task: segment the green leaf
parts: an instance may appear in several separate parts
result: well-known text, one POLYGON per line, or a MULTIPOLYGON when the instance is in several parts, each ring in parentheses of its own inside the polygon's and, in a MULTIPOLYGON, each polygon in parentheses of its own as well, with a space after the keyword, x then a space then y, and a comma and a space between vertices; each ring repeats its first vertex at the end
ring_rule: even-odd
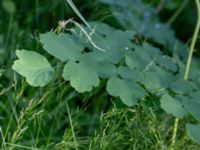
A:
POLYGON ((192 87, 189 81, 185 80, 178 80, 176 81, 171 83, 171 84, 170 88, 176 93, 181 94, 185 94, 189 93, 193 91, 192 87))
POLYGON ((123 79, 132 80, 136 82, 141 82, 143 80, 143 76, 142 72, 136 69, 132 69, 128 67, 120 66, 118 69, 118 73, 123 79))
POLYGON ((140 82, 146 87, 147 90, 152 91, 156 91, 163 88, 166 88, 166 84, 164 83, 163 82, 161 77, 157 74, 155 73, 157 72, 151 71, 147 71, 149 72, 145 72, 144 75, 144 80, 140 82))
POLYGON ((156 60, 157 64, 162 67, 163 67, 168 70, 175 72, 176 72, 178 68, 177 67, 175 63, 173 62, 171 58, 166 56, 161 56, 161 55, 157 57, 156 60))
POLYGON ((200 69, 200 64, 199 59, 195 58, 193 58, 191 64, 190 72, 189 79, 190 79, 196 83, 200 84, 200 71, 199 67, 200 69))
POLYGON ((143 59, 145 60, 143 61, 140 56, 138 56, 135 52, 131 51, 129 51, 125 56, 125 61, 127 66, 133 69, 137 69, 135 68, 140 69, 141 69, 141 70, 145 68, 145 66, 149 63, 147 59, 143 59))
POLYGON ((125 0, 127 1, 119 0, 99 0, 102 2, 110 5, 111 10, 113 14, 117 20, 125 29, 132 30, 136 31, 146 37, 151 39, 160 44, 162 44, 165 46, 169 46, 171 50, 175 44, 176 39, 173 30, 167 25, 160 22, 159 23, 159 19, 156 14, 156 9, 154 8, 150 5, 146 5, 143 1, 139 0, 134 0, 134 2, 131 0, 125 0))
MULTIPOLYGON (((162 55, 162 52, 160 51, 161 50, 147 43, 145 43, 141 46, 143 47, 137 47, 138 51, 142 50, 146 52, 145 53, 147 53, 151 58, 152 59, 158 58, 157 57, 162 55)), ((144 54, 142 55, 145 56, 144 54)))
POLYGON ((108 63, 92 63, 94 64, 90 64, 91 68, 92 68, 96 71, 99 76, 103 78, 107 78, 117 76, 117 70, 115 66, 115 65, 108 63))
POLYGON ((170 83, 174 81, 175 79, 172 73, 156 65, 151 65, 153 66, 150 66, 148 71, 144 72, 144 79, 141 83, 149 90, 152 91, 161 89, 166 88, 168 88, 170 83))
POLYGON ((163 87, 162 80, 158 74, 155 73, 157 72, 151 71, 147 71, 149 72, 145 72, 144 75, 144 81, 143 79, 142 83, 146 88, 147 90, 151 91, 155 91, 165 87, 164 85, 163 87))
POLYGON ((191 115, 195 118, 200 121, 200 99, 199 101, 200 93, 198 92, 194 93, 192 93, 192 97, 184 97, 182 98, 184 107, 186 108, 191 115))
POLYGON ((121 98, 122 102, 128 106, 132 106, 137 104, 137 99, 140 98, 144 97, 146 93, 142 87, 141 87, 136 83, 132 81, 132 82, 120 79, 116 77, 113 77, 109 79, 107 83, 107 90, 110 95, 117 97, 119 96, 121 98))
MULTIPOLYGON (((126 51, 131 50, 134 46, 134 45, 131 40, 132 40, 135 34, 135 32, 128 31, 126 32, 119 30, 117 30, 101 23, 100 27, 98 24, 99 23, 92 22, 92 26, 95 28, 95 32, 100 36, 98 37, 94 34, 91 35, 91 40, 92 38, 93 43, 102 49, 106 50, 104 51, 106 52, 99 52, 91 43, 85 35, 81 36, 73 35, 75 36, 83 42, 79 42, 81 43, 85 43, 86 47, 91 50, 98 53, 95 57, 101 57, 110 62, 114 64, 117 64, 124 56, 126 51), (108 28, 112 29, 111 30, 111 32, 108 32, 109 29, 108 28), (105 27, 106 29, 107 30, 103 31, 105 27)), ((81 30, 76 28, 75 31, 79 33, 80 31, 81 30)))
POLYGON ((65 65, 63 73, 63 76, 66 81, 70 81, 71 86, 77 90, 78 92, 82 93, 88 91, 88 92, 92 90, 93 88, 98 86, 100 81, 98 75, 94 69, 87 65, 83 63, 78 63, 71 61, 65 65))
POLYGON ((42 87, 49 83, 52 78, 53 78, 54 70, 49 63, 45 57, 37 53, 32 51, 22 50, 18 50, 17 49, 16 54, 19 59, 15 61, 12 67, 12 69, 24 77, 25 77, 28 83, 33 86, 40 86, 42 87))
POLYGON ((142 46, 135 46, 135 51, 131 51, 127 52, 126 56, 125 57, 125 61, 127 65, 128 66, 133 69, 137 68, 138 69, 142 71, 146 68, 144 67, 151 66, 153 63, 154 65, 154 60, 157 56, 161 54, 161 52, 157 49, 151 46, 152 45, 145 44, 142 46))
POLYGON ((101 22, 96 22, 94 21, 89 23, 98 35, 101 35, 106 36, 112 34, 113 31, 114 33, 115 29, 114 28, 106 24, 101 22))
POLYGON ((187 125, 186 123, 186 129, 189 136, 193 141, 199 144, 200 144, 200 124, 192 124, 188 123, 187 125))
POLYGON ((124 57, 126 50, 131 49, 133 46, 129 38, 129 33, 128 35, 124 35, 127 33, 120 31, 116 30, 116 31, 112 33, 112 37, 111 35, 107 36, 104 38, 102 37, 103 40, 101 41, 98 39, 96 39, 94 38, 95 43, 100 47, 106 50, 104 53, 102 53, 106 59, 112 63, 116 64, 124 57))
POLYGON ((161 108, 167 112, 167 113, 172 114, 177 117, 181 117, 185 116, 187 112, 184 108, 182 102, 181 103, 180 99, 171 97, 170 95, 166 94, 164 95, 163 95, 160 101, 161 101, 161 108))
POLYGON ((117 74, 117 70, 114 64, 109 63, 106 59, 102 51, 92 51, 94 52, 90 52, 82 54, 82 55, 79 60, 79 62, 84 63, 86 64, 92 68, 97 72, 99 76, 104 78, 109 77, 116 76, 117 74))
POLYGON ((53 32, 47 32, 49 33, 41 34, 40 36, 40 40, 43 45, 43 47, 45 50, 46 51, 53 56, 64 62, 70 60, 77 60, 81 55, 81 51, 83 51, 84 47, 74 42, 69 34, 65 34, 63 33, 59 35, 57 35, 53 32))

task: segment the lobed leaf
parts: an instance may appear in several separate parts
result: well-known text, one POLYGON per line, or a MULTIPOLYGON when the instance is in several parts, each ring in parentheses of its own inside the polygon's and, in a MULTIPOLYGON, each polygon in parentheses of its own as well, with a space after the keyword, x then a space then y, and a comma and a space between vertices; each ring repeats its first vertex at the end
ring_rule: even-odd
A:
POLYGON ((24 77, 25 77, 28 83, 33 86, 40 86, 42 87, 49 83, 52 78, 53 78, 54 70, 49 63, 45 57, 40 54, 37 53, 32 51, 22 50, 17 50, 16 53, 18 60, 15 60, 13 65, 12 68, 15 71, 24 77))
POLYGON ((182 101, 181 103, 180 99, 171 97, 170 95, 166 94, 164 95, 163 95, 160 101, 161 101, 161 108, 167 112, 168 113, 173 115, 177 117, 181 117, 185 116, 187 112, 183 106, 182 101))
POLYGON ((69 34, 65 34, 63 33, 59 35, 57 35, 53 32, 48 32, 44 34, 41 34, 40 37, 40 42, 42 43, 44 50, 50 54, 51 55, 57 58, 61 61, 64 62, 70 60, 77 60, 81 55, 81 50, 82 52, 84 48, 82 45, 75 43, 72 39, 69 34))
POLYGON ((78 92, 82 93, 84 92, 91 91, 93 88, 98 86, 100 81, 98 75, 94 69, 87 65, 82 63, 77 63, 73 61, 70 61, 65 65, 63 73, 63 77, 66 81, 70 81, 71 86, 75 88, 78 92))
POLYGON ((111 63, 109 63, 105 57, 104 52, 98 51, 92 51, 94 52, 90 52, 82 54, 82 55, 79 60, 79 62, 85 63, 87 65, 94 69, 99 76, 103 78, 108 78, 114 76, 118 75, 117 74, 117 70, 115 65, 111 63))
POLYGON ((176 81, 171 83, 170 87, 171 89, 172 90, 176 93, 180 94, 184 94, 191 93, 193 91, 192 87, 190 83, 190 81, 184 80, 178 80, 176 81))
POLYGON ((116 77, 113 77, 109 79, 107 83, 107 90, 110 95, 117 97, 119 96, 121 98, 122 102, 128 106, 133 106, 137 104, 137 100, 140 98, 144 97, 146 94, 145 90, 136 83, 132 81, 132 82, 124 80, 121 79, 116 77))
POLYGON ((161 55, 157 57, 156 60, 157 64, 162 67, 164 67, 164 68, 173 72, 176 72, 178 68, 177 67, 177 66, 170 57, 165 56, 161 56, 161 55))
POLYGON ((188 123, 187 125, 186 123, 186 129, 189 136, 193 141, 199 144, 200 144, 200 135, 199 137, 200 133, 200 124, 192 124, 188 123))
POLYGON ((194 93, 192 93, 192 96, 188 97, 184 96, 186 97, 182 97, 183 104, 184 106, 192 116, 196 119, 200 121, 200 108, 199 110, 200 106, 200 99, 199 101, 200 93, 198 92, 194 93))
POLYGON ((136 82, 140 82, 144 80, 144 76, 143 76, 142 72, 136 69, 132 69, 128 67, 127 67, 122 66, 118 67, 118 73, 121 77, 122 78, 128 80, 132 80, 136 82))

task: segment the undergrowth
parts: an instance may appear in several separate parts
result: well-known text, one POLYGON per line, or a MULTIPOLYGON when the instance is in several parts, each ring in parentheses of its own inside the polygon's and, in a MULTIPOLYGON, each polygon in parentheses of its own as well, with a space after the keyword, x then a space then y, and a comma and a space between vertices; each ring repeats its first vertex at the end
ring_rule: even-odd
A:
POLYGON ((7 150, 19 150, 24 149, 41 150, 45 149, 66 150, 133 150, 161 150, 171 149, 196 150, 200 149, 199 123, 200 115, 199 108, 200 104, 198 100, 200 86, 199 73, 198 51, 194 50, 194 44, 199 42, 196 36, 192 41, 192 35, 185 34, 188 38, 180 39, 175 36, 181 31, 173 30, 174 26, 179 25, 181 30, 179 17, 184 13, 188 15, 184 21, 192 22, 193 14, 189 11, 183 11, 187 8, 193 8, 195 3, 184 0, 184 6, 181 0, 165 2, 157 1, 143 1, 120 0, 116 1, 104 0, 71 1, 56 0, 50 2, 46 0, 24 1, 2 0, 0 8, 0 113, 0 149, 7 150), (192 61, 188 62, 187 77, 183 80, 187 58, 187 50, 193 40, 190 50, 195 52, 192 61), (174 126, 175 116, 180 121, 174 126), (163 23, 159 20, 169 20, 163 23), (184 45, 185 40, 190 41, 184 45), (177 16, 176 10, 180 11, 177 16))

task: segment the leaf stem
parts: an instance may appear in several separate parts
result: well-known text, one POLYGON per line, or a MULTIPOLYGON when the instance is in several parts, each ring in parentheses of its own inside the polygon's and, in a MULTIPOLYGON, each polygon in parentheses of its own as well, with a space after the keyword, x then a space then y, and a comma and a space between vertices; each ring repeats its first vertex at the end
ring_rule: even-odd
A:
MULTIPOLYGON (((198 17, 197 22, 194 33, 192 39, 191 46, 190 44, 189 52, 186 65, 184 76, 184 80, 188 80, 188 77, 189 73, 192 60, 192 58, 194 50, 195 44, 197 40, 198 35, 200 27, 200 4, 199 0, 195 0, 197 8, 198 17)), ((178 130, 179 118, 176 118, 174 124, 173 134, 172 138, 172 142, 170 148, 170 150, 174 150, 174 146, 176 141, 177 131, 178 130)))

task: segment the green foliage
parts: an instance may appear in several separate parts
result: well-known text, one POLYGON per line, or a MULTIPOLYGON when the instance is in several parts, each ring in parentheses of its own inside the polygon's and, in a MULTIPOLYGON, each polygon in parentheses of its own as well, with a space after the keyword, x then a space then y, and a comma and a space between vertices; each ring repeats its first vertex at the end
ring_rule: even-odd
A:
POLYGON ((186 127, 188 134, 192 140, 199 144, 200 144, 200 136, 199 138, 200 130, 200 124, 186 124, 186 127))
POLYGON ((121 24, 124 28, 129 30, 133 30, 140 34, 144 35, 146 37, 151 39, 160 44, 162 44, 169 47, 172 47, 176 40, 174 33, 170 28, 169 26, 160 22, 159 23, 159 19, 156 14, 156 10, 151 6, 146 4, 146 5, 140 0, 134 0, 134 2, 131 0, 127 0, 124 4, 123 0, 118 1, 110 0, 99 0, 99 1, 109 5, 113 14, 116 18, 121 24))
MULTIPOLYGON (((59 36, 52 32, 47 33, 40 36, 40 40, 42 44, 44 49, 53 56, 64 62, 68 61, 64 68, 63 76, 65 80, 70 81, 70 83, 77 91, 81 92, 90 91, 95 87, 99 86, 99 77, 104 78, 111 78, 108 89, 111 95, 122 97, 124 103, 130 105, 136 105, 136 99, 141 98, 146 96, 143 88, 143 92, 140 86, 136 85, 127 84, 127 80, 134 83, 135 78, 137 78, 136 81, 145 86, 147 90, 152 91, 158 90, 169 86, 170 81, 173 81, 172 74, 169 70, 176 71, 176 64, 169 58, 161 63, 159 63, 160 57, 164 54, 156 48, 145 43, 141 46, 135 45, 130 41, 133 37, 135 33, 120 31, 108 26, 108 25, 96 22, 97 23, 92 22, 90 26, 95 26, 96 31, 99 37, 102 40, 98 40, 96 36, 91 36, 92 40, 100 47, 102 47, 107 50, 104 52, 94 49, 91 43, 88 43, 85 36, 78 37, 77 34, 73 34, 61 33, 59 36), (129 100, 126 100, 125 93, 121 95, 118 91, 118 95, 114 94, 111 89, 113 89, 113 84, 115 85, 117 81, 112 79, 116 79, 118 78, 112 78, 117 76, 121 74, 122 79, 124 76, 125 80, 120 80, 118 81, 123 84, 117 84, 116 88, 123 93, 123 90, 127 92, 129 96, 129 100), (84 47, 89 48, 90 52, 83 51, 84 47), (119 62, 125 62, 126 65, 122 65, 119 67, 119 62), (75 44, 74 39, 79 38, 79 42, 75 44), (109 33, 109 28, 112 32, 112 38, 109 33), (133 76, 128 78, 126 77, 123 75, 133 76), (129 70, 129 75, 125 72, 129 70), (123 40, 120 40, 119 37, 122 37, 123 40), (101 30, 105 28, 108 30, 101 30), (116 68, 119 68, 118 72, 116 68), (168 77, 165 80, 164 77, 168 77), (124 101, 129 101, 128 103, 124 101), (125 90, 130 89, 127 91, 125 90)), ((80 30, 76 29, 76 32, 83 32, 80 30)))
POLYGON ((181 100, 175 97, 175 98, 172 97, 167 94, 166 93, 163 97, 162 95, 161 102, 161 106, 167 113, 172 114, 177 117, 181 117, 185 116, 185 115, 187 112, 184 108, 182 103, 181 100))
MULTIPOLYGON (((57 34, 53 32, 50 32, 40 35, 40 42, 42 43, 44 50, 56 58, 65 63, 63 71, 63 75, 64 80, 68 81, 73 88, 80 93, 90 92, 99 86, 102 79, 107 79, 106 90, 112 96, 119 97, 126 106, 133 106, 137 104, 139 100, 145 99, 148 93, 155 94, 161 94, 165 93, 162 97, 160 101, 161 108, 168 113, 178 117, 183 117, 190 113, 195 118, 199 120, 198 100, 189 101, 187 95, 194 91, 194 87, 198 87, 197 83, 181 80, 177 80, 176 74, 182 73, 179 69, 183 63, 178 62, 174 59, 166 55, 156 47, 145 42, 141 45, 137 45, 131 42, 136 33, 117 30, 105 24, 97 22, 93 22, 89 25, 95 29, 95 34, 91 34, 90 39, 82 32, 89 32, 85 26, 81 29, 75 26, 74 32, 57 34), (100 51, 94 47, 94 44, 105 50, 104 52, 100 51), (177 96, 173 97, 169 95, 172 90, 177 96)), ((13 69, 25 77, 30 84, 34 86, 43 86, 47 84, 52 77, 52 69, 46 60, 39 54, 35 52, 29 52, 23 51, 28 57, 19 55, 20 50, 16 52, 20 60, 16 60, 13 66, 13 69), (31 62, 32 56, 29 54, 33 54, 36 57, 38 64, 31 62), (39 69, 35 71, 34 65, 39 69), (46 63, 42 62, 40 59, 45 60, 46 63)))
POLYGON ((183 94, 191 93, 193 90, 192 86, 190 82, 185 80, 178 80, 174 82, 173 82, 170 87, 171 89, 172 90, 177 93, 180 94, 184 95, 183 94))
POLYGON ((164 68, 173 72, 176 72, 178 70, 177 66, 171 58, 166 56, 158 56, 156 60, 158 65, 159 65, 164 68))
POLYGON ((115 96, 119 96, 124 103, 125 104, 128 106, 132 106, 137 104, 137 99, 140 98, 144 97, 146 93, 137 83, 132 82, 128 81, 113 77, 108 80, 107 86, 107 90, 110 95, 115 96))
POLYGON ((18 50, 17 49, 16 54, 19 59, 14 62, 13 66, 13 70, 14 70, 21 75, 25 77, 28 83, 33 86, 43 86, 50 82, 51 78, 52 79, 54 72, 54 70, 49 63, 45 57, 35 52, 23 50, 18 50))
POLYGON ((85 64, 78 63, 70 61, 65 65, 63 73, 63 76, 65 80, 70 81, 71 86, 75 88, 78 92, 83 93, 81 92, 91 91, 94 85, 95 88, 96 87, 98 86, 100 81, 99 80, 98 74, 96 73, 94 69, 90 67, 85 64))
POLYGON ((72 40, 68 34, 66 34, 56 35, 56 34, 52 32, 48 32, 48 33, 40 35, 40 40, 43 45, 44 51, 45 49, 48 53, 62 61, 75 60, 77 60, 78 56, 79 58, 81 54, 81 52, 83 49, 84 48, 79 45, 78 45, 72 40))
MULTIPOLYGON (((163 9, 158 13, 159 0, 152 1, 148 0, 101 0, 75 1, 76 7, 71 0, 67 0, 80 18, 74 17, 70 8, 64 6, 63 0, 56 0, 51 3, 47 0, 39 1, 22 1, 3 0, 0 11, 0 58, 0 100, 0 149, 76 149, 76 142, 79 149, 87 150, 128 149, 168 149, 171 144, 174 116, 182 119, 178 128, 177 140, 174 149, 199 149, 199 145, 192 142, 185 133, 185 126, 189 136, 194 142, 199 143, 200 104, 198 99, 200 95, 200 66, 198 57, 193 59, 188 81, 183 80, 187 51, 187 44, 183 44, 175 36, 172 26, 161 21, 168 19, 172 12, 178 8, 182 1, 168 1, 163 5, 163 9), (61 19, 65 19, 71 17, 75 18, 71 23, 68 19, 66 24, 48 32, 44 31, 54 28, 61 19), (29 86, 15 74, 11 71, 11 64, 13 70, 25 78, 29 86), (15 56, 13 49, 16 49, 17 60, 13 60, 15 56), (84 25, 74 21, 81 19, 84 25), (34 88, 30 86, 39 87, 44 88, 34 88)), ((178 32, 182 32, 188 41, 191 36, 184 33, 183 26, 179 24, 178 32)), ((190 19, 195 20, 194 13, 190 19)), ((193 27, 187 29, 193 32, 193 27)))
POLYGON ((200 121, 200 111, 199 106, 200 108, 200 103, 199 99, 200 93, 198 92, 194 92, 196 93, 191 93, 191 96, 189 97, 184 97, 183 100, 183 104, 190 114, 196 119, 200 121))

